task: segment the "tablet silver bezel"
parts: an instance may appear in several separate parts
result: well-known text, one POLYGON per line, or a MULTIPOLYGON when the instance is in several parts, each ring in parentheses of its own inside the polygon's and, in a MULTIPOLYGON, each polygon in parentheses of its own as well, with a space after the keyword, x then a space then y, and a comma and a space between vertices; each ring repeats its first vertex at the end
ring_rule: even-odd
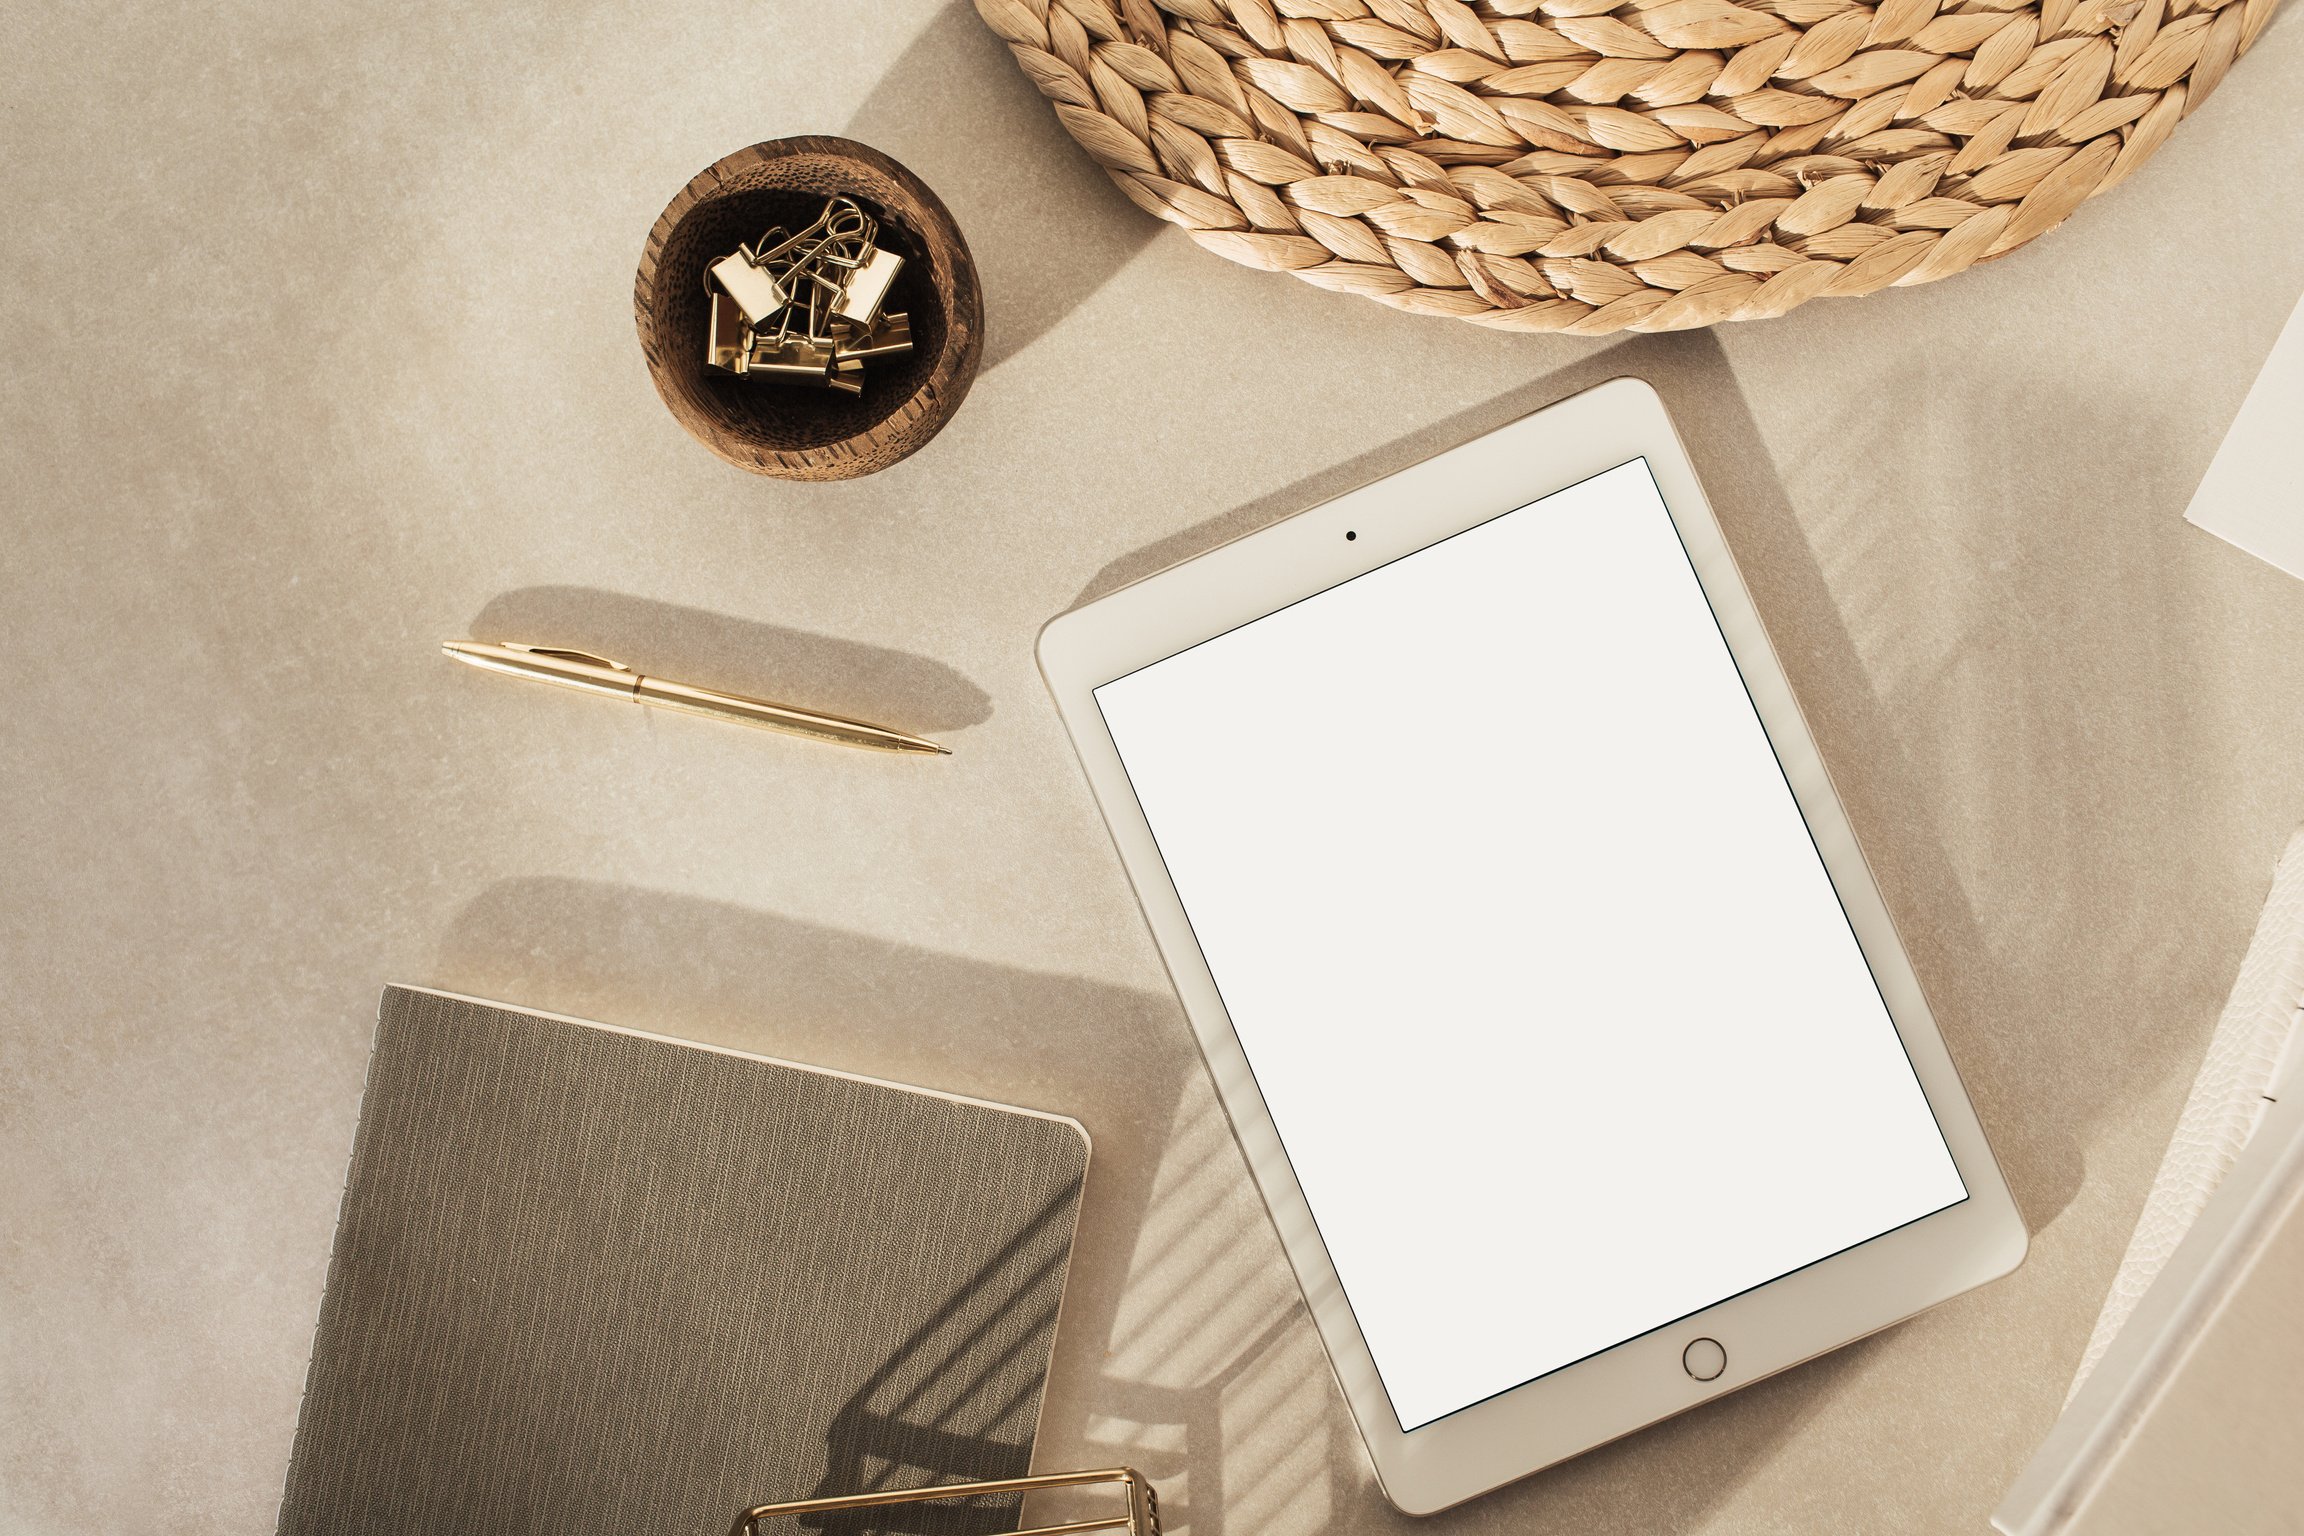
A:
POLYGON ((1429 1514, 1871 1333, 2014 1269, 2026 1252, 2026 1232, 1939 1034, 1881 896, 1719 527, 1660 399, 1641 381, 1619 378, 1055 618, 1040 636, 1038 659, 1254 1178, 1283 1244, 1387 1497, 1405 1512, 1429 1514), (1421 1427, 1402 1431, 1092 694, 1099 685, 1633 459, 1646 459, 1768 733, 1968 1191, 1966 1201, 1421 1427), (1720 1378, 1699 1383, 1681 1365, 1682 1350, 1700 1336, 1721 1340, 1729 1360, 1720 1378))

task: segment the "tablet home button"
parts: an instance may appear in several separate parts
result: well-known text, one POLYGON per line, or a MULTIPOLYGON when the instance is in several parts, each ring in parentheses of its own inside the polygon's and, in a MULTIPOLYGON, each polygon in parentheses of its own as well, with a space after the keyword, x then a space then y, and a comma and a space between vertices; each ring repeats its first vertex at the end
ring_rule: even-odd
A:
POLYGON ((1719 1377, 1724 1371, 1727 1359, 1724 1347, 1717 1341, 1708 1337, 1701 1337, 1688 1344, 1683 1353, 1683 1365, 1689 1375, 1699 1381, 1710 1381, 1719 1377))

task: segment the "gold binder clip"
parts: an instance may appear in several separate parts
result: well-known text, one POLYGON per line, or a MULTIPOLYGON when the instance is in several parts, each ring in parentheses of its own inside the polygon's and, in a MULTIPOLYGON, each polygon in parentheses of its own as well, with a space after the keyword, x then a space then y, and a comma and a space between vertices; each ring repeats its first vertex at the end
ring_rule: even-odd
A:
POLYGON ((908 314, 903 312, 883 313, 869 329, 857 328, 835 341, 835 351, 838 359, 870 360, 900 356, 911 352, 912 341, 908 314))
POLYGON ((747 370, 751 332, 735 300, 725 293, 716 289, 711 293, 706 352, 706 366, 721 371, 743 375, 747 370))
POLYGON ((1125 1502, 1122 1514, 1014 1532, 1014 1536, 1070 1536, 1099 1531, 1125 1532, 1129 1536, 1161 1536, 1156 1495, 1152 1485, 1132 1469, 1118 1468, 1099 1471, 1045 1475, 985 1482, 942 1484, 906 1490, 803 1500, 755 1506, 738 1514, 729 1536, 767 1536, 760 1526, 773 1518, 813 1515, 932 1501, 1023 1494, 1050 1489, 1110 1484, 1118 1487, 1125 1502))
POLYGON ((779 228, 767 232, 751 258, 763 267, 780 267, 796 272, 809 270, 828 260, 838 267, 854 266, 858 249, 869 247, 877 235, 877 224, 853 200, 843 196, 832 198, 814 223, 799 233, 776 240, 784 232, 779 228))
POLYGON ((779 339, 756 332, 744 371, 749 376, 785 382, 826 386, 836 359, 831 346, 802 336, 789 336, 779 339))
POLYGON ((706 347, 707 366, 737 374, 861 394, 866 360, 901 355, 912 350, 908 315, 881 313, 904 259, 877 244, 879 224, 851 198, 834 196, 811 223, 794 234, 778 226, 708 267, 704 283, 712 298, 706 347))
POLYGON ((756 262, 746 247, 713 263, 709 270, 709 277, 742 308, 746 320, 755 327, 761 326, 787 304, 788 295, 782 283, 763 265, 756 262))
POLYGON ((869 245, 864 255, 848 273, 841 287, 839 301, 832 306, 832 315, 868 329, 878 317, 883 303, 905 262, 893 251, 869 245))

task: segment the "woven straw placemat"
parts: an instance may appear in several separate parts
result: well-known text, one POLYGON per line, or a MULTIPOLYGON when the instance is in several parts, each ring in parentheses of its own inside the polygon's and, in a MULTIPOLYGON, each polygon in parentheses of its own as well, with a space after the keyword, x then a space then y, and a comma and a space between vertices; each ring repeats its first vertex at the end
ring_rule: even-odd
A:
POLYGON ((1588 334, 1679 329, 1781 314, 1808 300, 1936 280, 2025 244, 2128 175, 2219 82, 2272 16, 2274 0, 1628 0, 974 0, 1070 131, 1132 200, 1226 258, 1407 309, 1508 329, 1588 334))

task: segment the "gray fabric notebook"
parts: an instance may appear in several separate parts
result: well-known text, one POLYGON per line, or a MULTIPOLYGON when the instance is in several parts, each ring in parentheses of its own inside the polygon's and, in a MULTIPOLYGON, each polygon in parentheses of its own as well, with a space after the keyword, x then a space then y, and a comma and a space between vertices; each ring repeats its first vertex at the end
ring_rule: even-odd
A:
MULTIPOLYGON (((747 1504, 1026 1472, 1089 1152, 1076 1122, 421 990, 392 986, 384 997, 278 1528, 284 1534, 349 1532, 719 1536, 747 1504)), ((869 1511, 817 1529, 970 1532, 1014 1530, 1014 1504, 869 1511)))

